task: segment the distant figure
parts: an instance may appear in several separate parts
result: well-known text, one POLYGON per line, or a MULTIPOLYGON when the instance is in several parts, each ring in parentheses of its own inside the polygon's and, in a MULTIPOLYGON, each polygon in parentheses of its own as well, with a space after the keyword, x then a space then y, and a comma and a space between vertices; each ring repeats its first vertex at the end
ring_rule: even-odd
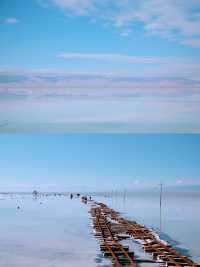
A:
POLYGON ((38 197, 38 191, 34 190, 32 194, 33 194, 33 197, 36 201, 38 197))
POLYGON ((73 194, 70 194, 70 199, 74 198, 73 197, 73 194))
POLYGON ((38 193, 35 189, 32 194, 35 196, 39 195, 38 194, 38 193))
POLYGON ((92 199, 91 195, 89 198, 90 202, 92 199))
POLYGON ((81 194, 77 193, 77 197, 80 197, 80 195, 81 194))
POLYGON ((88 201, 87 196, 82 196, 82 198, 81 199, 83 203, 87 204, 87 199, 88 201))
POLYGON ((17 206, 18 211, 20 208, 20 206, 17 206))

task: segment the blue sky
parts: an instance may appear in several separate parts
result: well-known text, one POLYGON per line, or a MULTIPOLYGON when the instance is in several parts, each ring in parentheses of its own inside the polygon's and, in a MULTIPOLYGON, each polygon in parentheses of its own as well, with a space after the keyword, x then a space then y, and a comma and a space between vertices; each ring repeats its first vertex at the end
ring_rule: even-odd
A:
POLYGON ((165 186, 179 186, 200 185, 200 158, 199 154, 200 148, 200 135, 128 135, 124 134, 120 135, 115 134, 97 135, 78 134, 66 135, 2 135, 0 137, 0 148, 1 146, 0 161, 1 176, 0 183, 0 191, 11 190, 18 190, 23 191, 36 189, 49 191, 58 190, 113 190, 134 189, 158 187, 159 182, 163 182, 165 186))
POLYGON ((200 85, 199 75, 200 67, 200 5, 198 0, 166 0, 104 0, 100 1, 92 0, 2 0, 0 4, 0 116, 0 131, 37 131, 41 125, 48 124, 49 130, 54 131, 61 128, 67 132, 70 127, 64 128, 65 125, 81 125, 75 129, 87 131, 89 125, 99 125, 109 131, 108 125, 115 125, 113 131, 123 128, 135 132, 200 132, 200 124, 198 118, 200 111, 200 97, 199 93, 200 85))

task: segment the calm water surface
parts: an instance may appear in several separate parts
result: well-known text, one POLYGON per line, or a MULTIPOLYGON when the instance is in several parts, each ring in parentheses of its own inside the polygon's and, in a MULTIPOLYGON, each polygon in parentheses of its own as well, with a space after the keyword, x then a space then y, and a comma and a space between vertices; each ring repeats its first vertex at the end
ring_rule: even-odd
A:
MULTIPOLYGON (((82 204, 79 199, 74 199, 70 200, 68 196, 55 197, 55 196, 44 197, 37 199, 30 195, 16 195, 10 196, 0 195, 0 212, 1 216, 0 225, 1 232, 0 239, 0 266, 5 267, 62 267, 60 266, 73 267, 80 266, 93 267, 108 266, 108 262, 102 259, 98 249, 98 243, 93 236, 88 212, 89 206, 82 204), (20 206, 19 211, 16 206, 20 206)), ((159 232, 162 238, 167 240, 198 263, 200 263, 200 194, 197 192, 193 193, 164 193, 163 200, 162 219, 161 232, 160 228, 159 194, 155 193, 149 194, 137 193, 131 195, 111 196, 107 197, 97 196, 95 198, 122 212, 125 217, 135 220, 152 228, 159 232)))
POLYGON ((87 206, 83 204, 77 199, 70 200, 69 197, 48 197, 35 200, 32 196, 21 196, 5 197, 1 196, 0 205, 0 211, 1 215, 0 226, 1 231, 0 240, 0 266, 3 267, 61 267, 65 266, 69 267, 84 266, 101 266, 104 262, 97 264, 98 256, 98 244, 91 233, 90 223, 87 206), (22 209, 17 210, 18 204, 22 209))

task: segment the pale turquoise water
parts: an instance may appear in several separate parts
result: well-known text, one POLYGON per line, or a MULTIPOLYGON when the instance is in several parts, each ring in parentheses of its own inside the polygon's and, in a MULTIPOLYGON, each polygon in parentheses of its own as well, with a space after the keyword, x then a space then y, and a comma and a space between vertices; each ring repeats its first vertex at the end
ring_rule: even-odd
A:
MULTIPOLYGON (((89 206, 81 203, 79 199, 74 199, 70 200, 68 196, 56 197, 52 196, 35 200, 31 195, 18 195, 8 196, 0 195, 0 212, 1 216, 0 225, 1 232, 0 237, 0 267, 62 267, 60 266, 74 267, 82 266, 89 267, 93 267, 108 266, 106 261, 102 261, 99 255, 98 243, 93 235, 88 212, 89 206), (16 210, 19 204, 21 210, 16 210)), ((162 226, 162 237, 168 240, 175 246, 182 249, 184 248, 183 252, 189 254, 193 260, 200 263, 200 196, 198 192, 194 193, 182 193, 164 194, 163 199, 162 226)), ((124 216, 137 221, 155 229, 159 230, 160 225, 159 208, 159 195, 156 193, 149 194, 139 193, 135 193, 130 196, 118 196, 108 197, 96 196, 95 198, 106 203, 117 210, 122 212, 124 216)))

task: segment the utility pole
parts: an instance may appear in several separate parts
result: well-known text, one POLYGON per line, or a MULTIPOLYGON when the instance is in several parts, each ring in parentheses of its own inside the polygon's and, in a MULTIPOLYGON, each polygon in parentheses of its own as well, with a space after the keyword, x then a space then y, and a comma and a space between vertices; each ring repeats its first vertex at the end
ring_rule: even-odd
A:
POLYGON ((124 202, 126 198, 126 189, 124 189, 123 196, 124 202))
POLYGON ((163 189, 163 185, 164 184, 160 183, 160 232, 162 229, 162 199, 163 189))

